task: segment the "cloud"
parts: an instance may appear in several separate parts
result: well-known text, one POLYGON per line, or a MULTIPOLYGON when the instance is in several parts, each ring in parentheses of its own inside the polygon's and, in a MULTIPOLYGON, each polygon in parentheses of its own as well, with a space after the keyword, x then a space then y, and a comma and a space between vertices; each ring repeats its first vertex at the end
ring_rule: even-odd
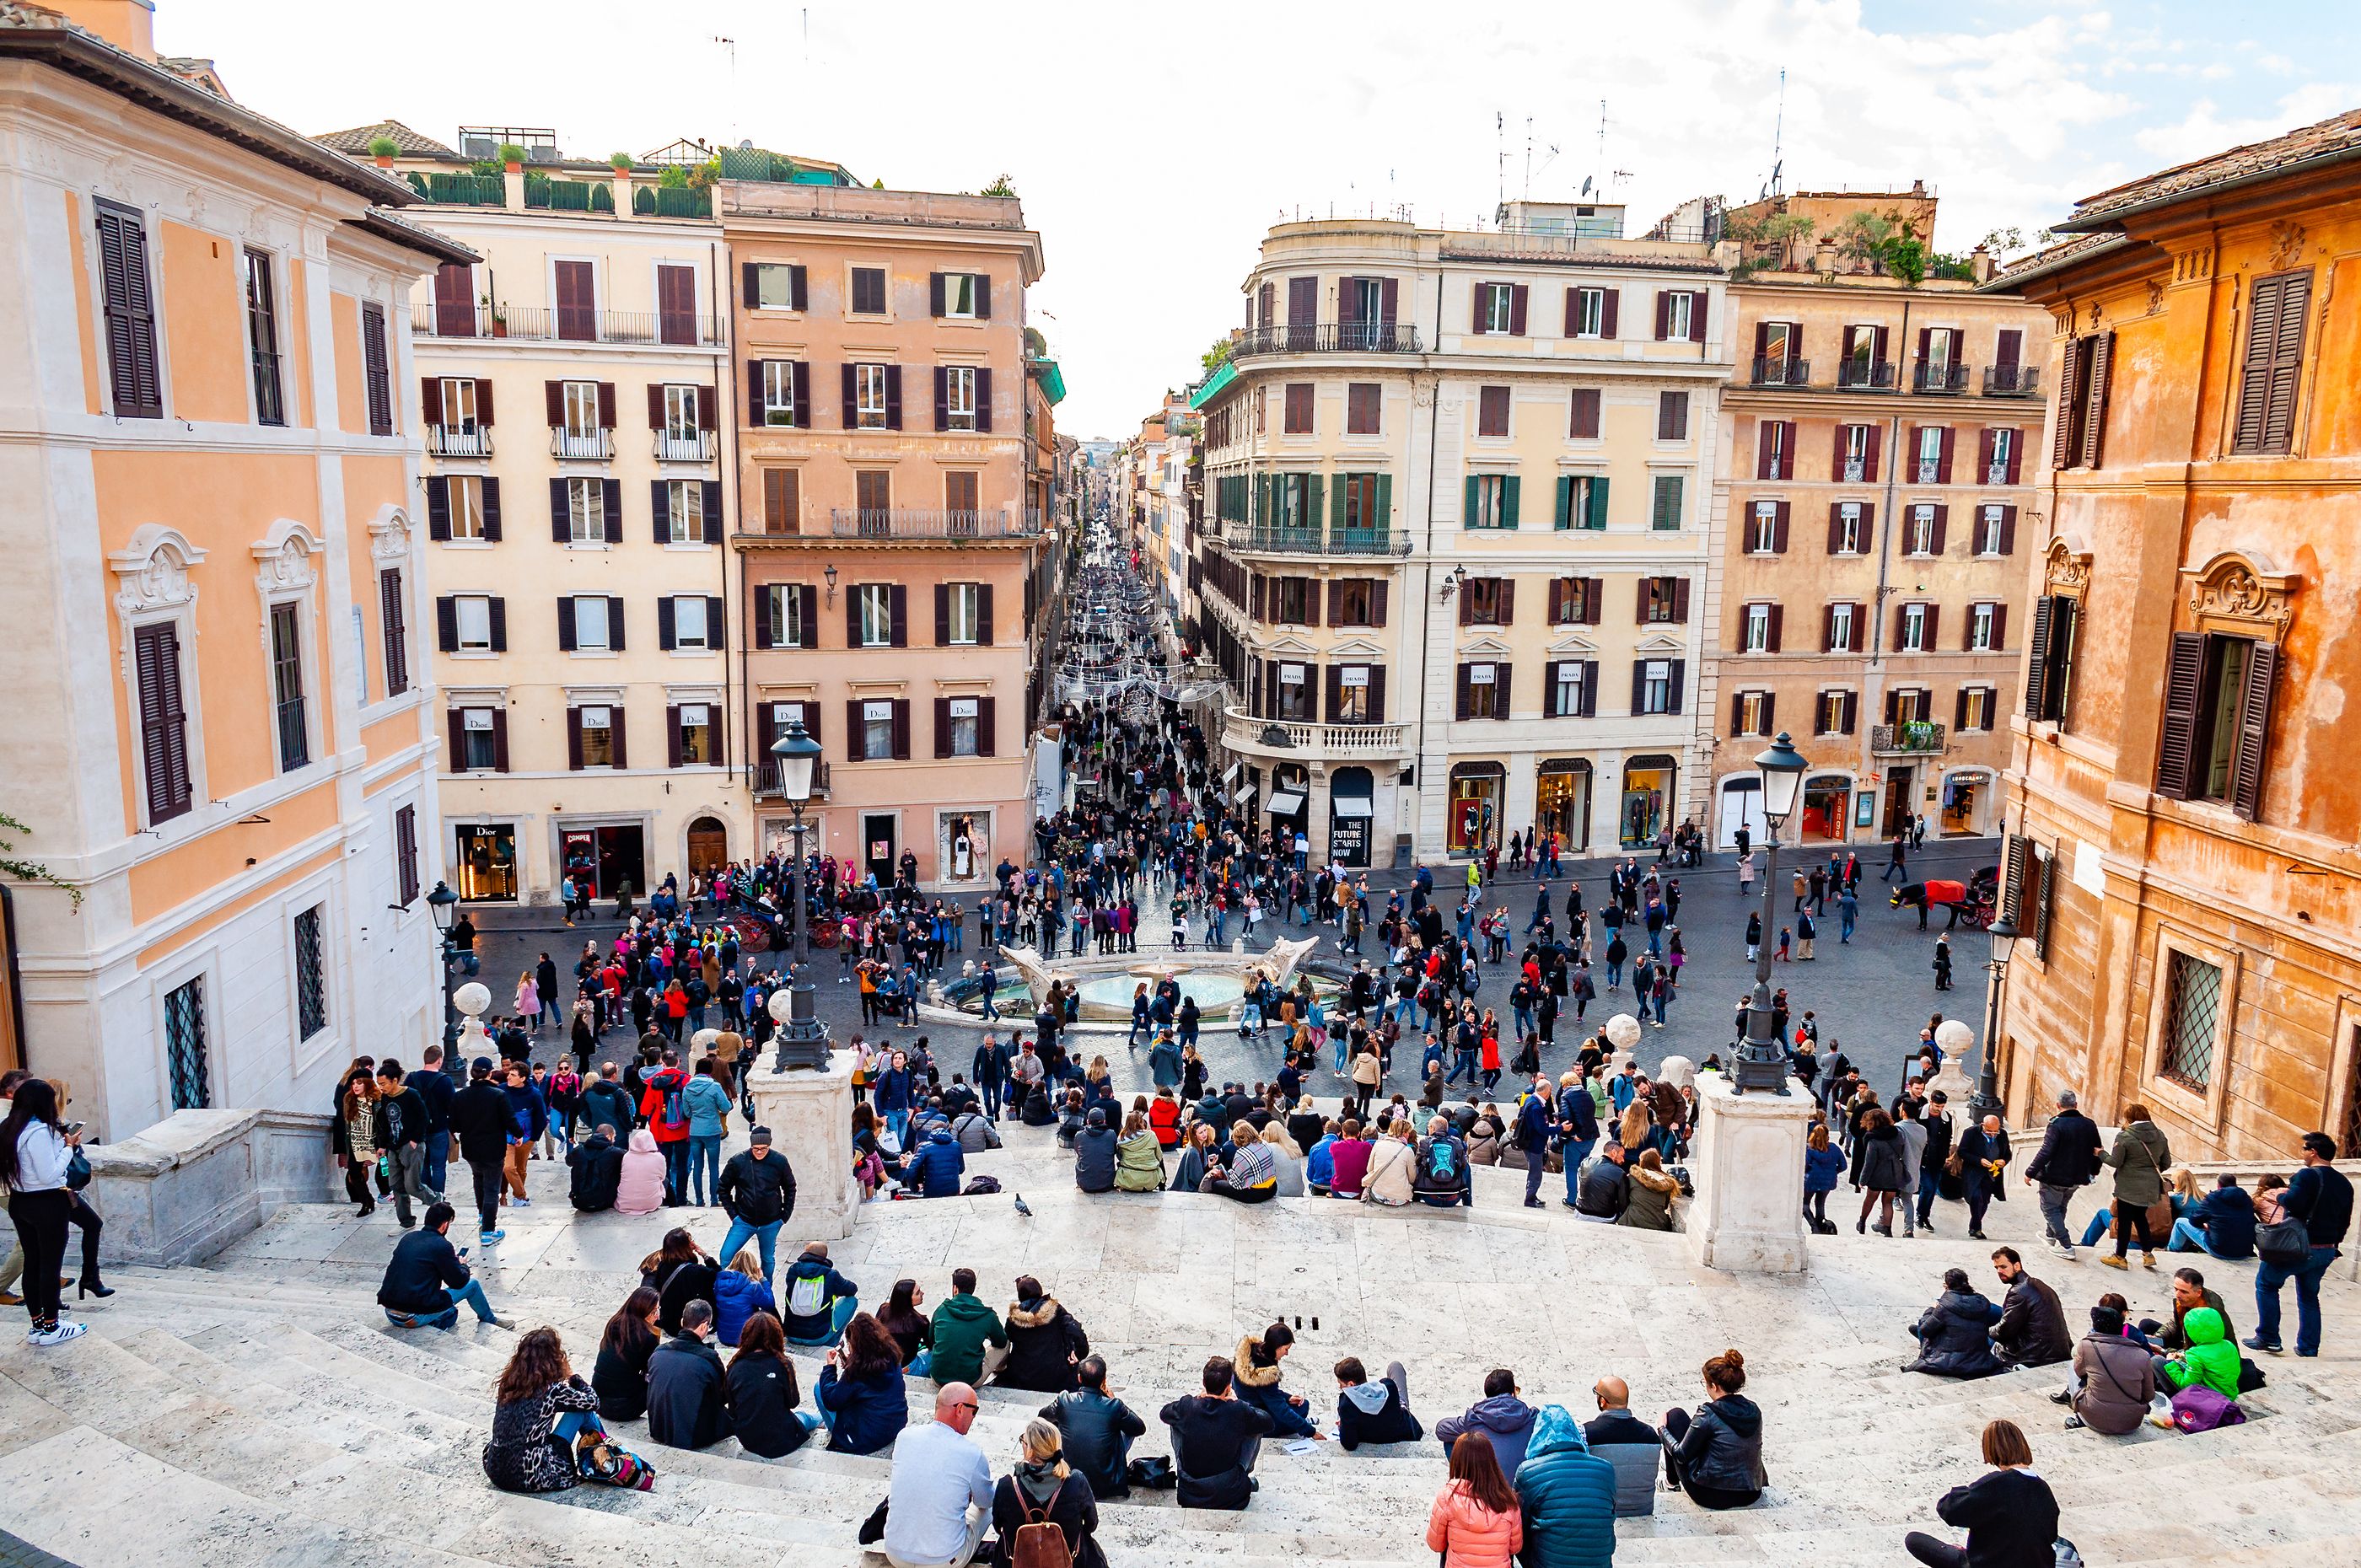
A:
POLYGON ((2267 139, 2331 117, 2354 105, 2356 89, 2339 82, 2311 82, 2282 95, 2272 113, 2244 118, 2224 118, 2213 99, 2199 99, 2179 123, 2147 126, 2134 133, 2133 142, 2165 166, 2173 166, 2235 147, 2267 139))

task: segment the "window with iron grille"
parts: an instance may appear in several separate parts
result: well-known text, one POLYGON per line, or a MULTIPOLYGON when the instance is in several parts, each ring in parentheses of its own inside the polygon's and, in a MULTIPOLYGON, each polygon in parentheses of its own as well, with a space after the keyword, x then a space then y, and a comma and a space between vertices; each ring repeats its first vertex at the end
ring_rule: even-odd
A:
POLYGON ((2222 969, 2192 954, 2169 950, 2159 1068, 2160 1076, 2183 1086, 2202 1091, 2209 1086, 2213 1065, 2221 1000, 2222 969))
POLYGON ((211 1108, 203 977, 195 977, 167 992, 164 1001, 164 1023, 171 1102, 174 1110, 211 1108))
POLYGON ((299 1040, 308 1040, 327 1027, 326 987, 322 946, 324 905, 316 905, 298 913, 292 922, 293 951, 297 994, 299 1040))
POLYGON ((291 602, 272 605, 269 619, 275 717, 281 772, 291 772, 308 765, 308 722, 303 687, 302 653, 298 604, 291 602))
POLYGON ((275 295, 269 254, 250 248, 244 251, 247 335, 257 422, 266 425, 284 425, 285 422, 277 336, 275 295))

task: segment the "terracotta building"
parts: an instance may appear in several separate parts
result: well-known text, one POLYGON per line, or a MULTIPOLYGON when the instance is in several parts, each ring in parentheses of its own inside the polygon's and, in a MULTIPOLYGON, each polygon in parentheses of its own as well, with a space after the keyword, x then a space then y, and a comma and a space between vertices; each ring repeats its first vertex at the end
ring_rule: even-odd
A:
POLYGON ((2101 1121, 2144 1102, 2183 1156, 2290 1158, 2301 1133, 2324 1128, 2349 1152, 2361 1134, 2356 1069, 2361 1056, 2361 790, 2349 694, 2361 689, 2361 648, 2351 630, 2361 575, 2361 111, 2157 174, 2087 198, 2059 229, 2073 237, 2009 271, 1993 286, 2051 313, 2047 382, 2056 389, 2039 490, 2019 543, 2035 563, 2012 779, 2009 898, 2026 934, 2009 969, 2001 1066, 2010 1110, 2024 1117, 2070 1086, 2101 1121))
POLYGON ((1784 729, 1811 761, 1799 822, 1805 843, 1876 839, 1925 815, 1931 834, 1988 834, 1998 830, 1998 779, 2008 760, 2004 714, 2028 627, 2018 609, 2034 545, 2024 526, 2037 471, 2041 315, 2016 300, 1976 292, 1971 280, 1929 278, 1907 286, 1845 237, 1855 212, 1902 233, 1932 235, 1935 198, 1918 191, 1783 198, 1729 214, 1733 230, 1778 234, 1775 242, 1740 242, 1751 264, 1731 287, 1737 365, 1721 403, 1724 433, 1713 494, 1718 543, 1712 631, 1698 710, 1713 755, 1712 841, 1730 848, 1741 827, 1764 839, 1757 752, 1784 729))
POLYGON ((440 733, 424 633, 421 520, 414 510, 421 444, 405 302, 413 278, 471 253, 384 210, 412 202, 409 187, 238 105, 206 62, 158 57, 144 0, 71 0, 60 10, 0 5, 0 199, 9 215, 0 253, 0 535, 10 566, 0 586, 11 650, 0 802, 29 826, 15 848, 72 888, 25 882, 0 891, 8 1028, 33 1069, 66 1080, 95 1142, 129 1136, 181 1108, 326 1110, 336 1077, 358 1052, 411 1058, 441 1031, 435 934, 422 893, 439 874, 434 759, 440 733))
POLYGON ((731 258, 735 355, 730 398, 738 430, 733 597, 747 631, 738 652, 760 849, 785 844, 788 817, 774 791, 767 746, 796 718, 826 749, 818 848, 889 877, 906 852, 929 886, 986 886, 1000 857, 1025 859, 1031 809, 1027 715, 1034 632, 1048 606, 1038 568, 1054 538, 1027 488, 1039 459, 1026 440, 1032 374, 1024 334, 1026 291, 1042 274, 1042 247, 1015 199, 730 179, 719 185, 719 215, 731 258))

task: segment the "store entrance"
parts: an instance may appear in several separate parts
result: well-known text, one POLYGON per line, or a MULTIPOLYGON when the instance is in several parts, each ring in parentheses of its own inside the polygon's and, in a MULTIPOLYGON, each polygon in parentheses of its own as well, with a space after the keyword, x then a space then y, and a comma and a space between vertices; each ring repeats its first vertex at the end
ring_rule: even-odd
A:
POLYGON ((896 819, 892 814, 865 814, 862 818, 862 836, 865 869, 876 878, 881 888, 892 886, 896 874, 896 819))
POLYGON ((1571 857, 1587 849, 1590 821, 1592 773, 1587 759, 1545 761, 1537 771, 1535 828, 1543 836, 1554 835, 1561 855, 1571 857))
POLYGON ((728 837, 725 824, 708 815, 693 820, 686 830, 686 855, 689 872, 694 876, 709 878, 728 863, 728 837))
POLYGON ((596 897, 618 897, 627 891, 637 896, 647 892, 644 861, 644 829, 638 824, 564 830, 561 844, 562 870, 567 874, 590 877, 596 897))
POLYGON ((1675 762, 1669 756, 1647 756, 1633 759, 1625 765, 1619 817, 1620 848, 1636 850, 1653 845, 1659 831, 1664 828, 1675 777, 1675 762))
POLYGON ((1889 839, 1897 834, 1907 831, 1915 815, 1915 767, 1902 766, 1888 771, 1884 795, 1883 820, 1880 836, 1889 839))
POLYGON ((517 898, 514 826, 511 824, 459 826, 456 828, 455 868, 458 894, 463 900, 512 902, 517 898))

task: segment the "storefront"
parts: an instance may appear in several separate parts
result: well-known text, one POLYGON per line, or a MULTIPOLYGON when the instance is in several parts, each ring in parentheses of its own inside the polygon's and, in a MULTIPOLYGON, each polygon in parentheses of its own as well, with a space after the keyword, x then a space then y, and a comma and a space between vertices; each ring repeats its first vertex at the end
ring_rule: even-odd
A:
POLYGON ((1620 846, 1626 850, 1652 846, 1658 832, 1666 827, 1675 795, 1677 774, 1677 761, 1669 755, 1653 754, 1631 758, 1624 763, 1619 817, 1620 846))
POLYGON ((1537 766, 1534 829, 1543 836, 1554 835, 1562 855, 1572 855, 1588 849, 1593 773, 1587 759, 1551 759, 1537 766))
POLYGON ((1841 841, 1849 837, 1848 822, 1852 783, 1848 775, 1823 774, 1807 777, 1803 793, 1800 837, 1806 841, 1841 841))
POLYGON ((1500 842, 1499 824, 1506 768, 1499 762, 1465 762, 1453 765, 1450 776, 1447 824, 1447 852, 1455 856, 1473 856, 1500 842))
POLYGON ((862 862, 865 871, 875 877, 881 889, 892 887, 897 873, 899 815, 895 812, 862 814, 862 862))
POLYGON ((1939 832, 1948 836, 1972 835, 1983 830, 1981 825, 1985 802, 1993 792, 1993 776, 1989 769, 1974 768, 1955 771, 1946 774, 1941 786, 1939 832))
POLYGON ((614 899, 627 891, 635 897, 644 897, 649 891, 645 863, 645 825, 641 823, 564 825, 559 829, 559 876, 574 875, 578 885, 587 878, 596 897, 614 899))
POLYGON ((936 885, 989 884, 991 879, 993 812, 961 810, 938 812, 936 885))
POLYGON ((1745 831, 1751 845, 1762 845, 1767 839, 1767 822, 1763 812, 1762 784, 1758 775, 1726 778, 1720 787, 1720 805, 1715 842, 1719 849, 1735 850, 1741 830, 1745 831))
POLYGON ((1362 869, 1369 865, 1370 838, 1374 816, 1373 776, 1367 768, 1349 767, 1337 770, 1330 777, 1330 799, 1329 857, 1347 868, 1362 869))
POLYGON ((1898 833, 1907 832, 1914 819, 1916 808, 1915 766, 1891 766, 1885 771, 1883 817, 1879 836, 1889 839, 1898 833))
POLYGON ((456 824, 453 860, 454 877, 460 898, 473 902, 515 902, 518 896, 514 824, 456 824))

